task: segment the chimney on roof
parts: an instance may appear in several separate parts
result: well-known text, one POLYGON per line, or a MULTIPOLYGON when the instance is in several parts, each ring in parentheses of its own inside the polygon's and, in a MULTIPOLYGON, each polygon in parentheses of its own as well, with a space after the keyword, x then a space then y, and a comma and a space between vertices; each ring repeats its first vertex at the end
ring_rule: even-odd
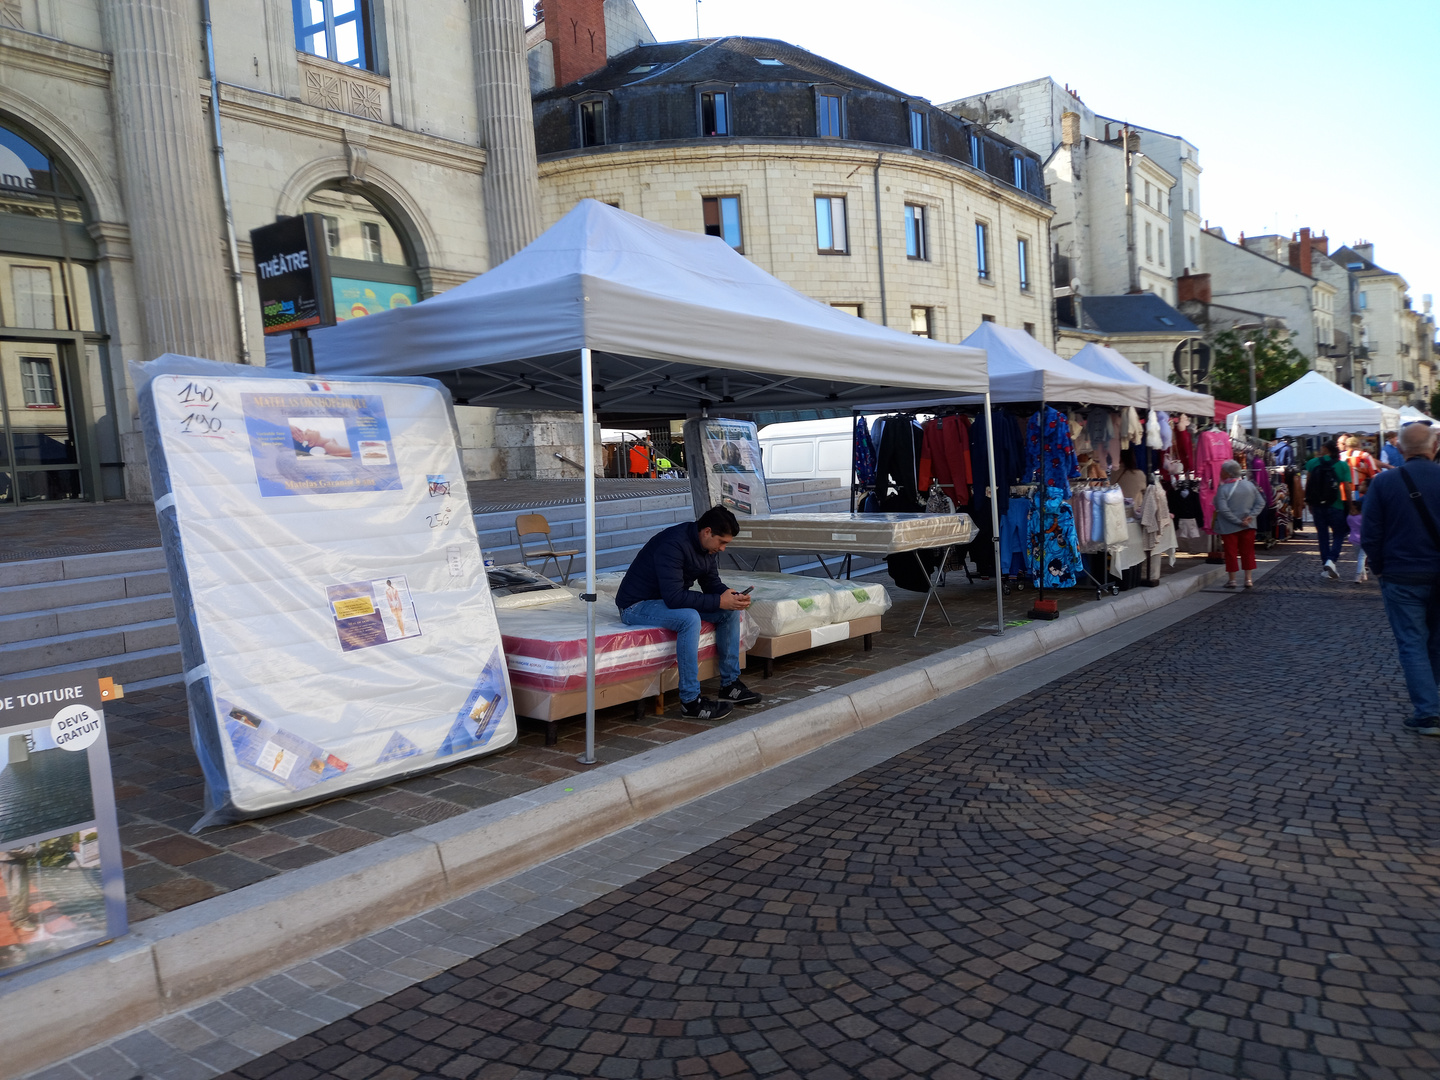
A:
POLYGON ((542 0, 538 7, 544 22, 546 40, 552 45, 556 86, 564 86, 583 78, 604 66, 607 61, 604 0, 542 0))
POLYGON ((1177 292, 1177 303, 1183 303, 1189 301, 1198 302, 1207 305, 1211 303, 1212 297, 1211 277, 1209 273, 1191 274, 1186 273, 1176 280, 1177 292))
POLYGON ((1365 260, 1372 263, 1374 262, 1374 247, 1373 243, 1365 241, 1358 241, 1350 247, 1365 260))
POLYGON ((1061 123, 1061 141, 1062 145, 1073 147, 1081 141, 1080 130, 1080 114, 1069 110, 1062 112, 1061 123))
POLYGON ((1140 135, 1136 132, 1129 132, 1126 144, 1126 149, 1131 153, 1140 153, 1141 143, 1140 135))

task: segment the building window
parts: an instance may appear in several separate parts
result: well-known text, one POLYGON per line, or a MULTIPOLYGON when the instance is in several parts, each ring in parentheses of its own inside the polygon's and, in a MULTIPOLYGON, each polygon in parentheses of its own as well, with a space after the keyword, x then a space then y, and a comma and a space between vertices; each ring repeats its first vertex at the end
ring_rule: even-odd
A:
POLYGON ((382 230, 380 224, 375 222, 362 222, 360 226, 361 236, 361 256, 364 261, 380 263, 385 262, 382 239, 382 230))
POLYGON ((12 321, 15 326, 38 329, 56 329, 56 313, 52 274, 49 266, 11 266, 11 277, 14 300, 14 317, 12 321))
POLYGON ((743 246, 740 215, 740 200, 738 196, 703 197, 704 228, 706 235, 721 237, 725 242, 738 251, 743 251, 743 246))
POLYGON ((911 333, 916 336, 932 338, 932 308, 919 306, 911 306, 911 333))
POLYGON ((1031 322, 1023 322, 1023 328, 1026 333, 1034 339, 1036 336, 1036 330, 1035 323, 1031 322))
POLYGON ((856 303, 832 303, 830 306, 849 315, 857 317, 863 317, 863 305, 856 303))
POLYGON ((969 135, 969 143, 972 165, 978 169, 984 169, 984 155, 982 142, 978 134, 973 129, 969 135))
POLYGON ((913 109, 909 111, 910 144, 913 149, 922 150, 929 150, 928 125, 928 119, 924 112, 913 109))
POLYGON ((846 222, 846 197, 834 197, 822 196, 815 199, 815 205, 817 229, 817 245, 820 253, 831 254, 848 254, 848 240, 846 222))
POLYGON ((1144 227, 1145 229, 1145 258, 1147 262, 1154 262, 1153 247, 1153 228, 1150 222, 1146 222, 1144 227))
POLYGON ((370 5, 369 0, 293 0, 297 47, 300 51, 353 67, 375 70, 370 5))
POLYGON ((1196 256, 1196 242, 1193 236, 1188 239, 1189 245, 1189 263, 1192 270, 1198 270, 1198 264, 1196 256))
POLYGON ((322 215, 326 241, 327 253, 332 256, 339 254, 340 242, 340 231, 339 220, 336 215, 322 215))
POLYGON ((1013 183, 1016 188, 1023 190, 1025 186, 1024 181, 1024 158, 1018 155, 1014 157, 1012 164, 1012 173, 1013 183))
POLYGON ((1019 273, 1019 285, 1022 292, 1028 292, 1030 288, 1029 245, 1028 239, 1020 237, 1017 241, 1017 254, 1019 273))
POLYGON ((905 204, 906 249, 908 258, 920 260, 928 260, 928 254, 925 207, 921 205, 905 204))
POLYGON ((1186 188, 1186 210, 1190 212, 1194 212, 1194 190, 1186 188))
POLYGON ((981 314, 982 322, 994 323, 997 320, 993 314, 981 314))
POLYGON ((1360 291, 1358 294, 1358 308, 1363 310, 1368 308, 1368 299, 1366 291, 1360 291))
POLYGON ((842 98, 835 94, 819 93, 817 99, 818 136, 839 138, 843 136, 843 121, 842 98))
POLYGON ((582 147, 604 146, 606 140, 605 103, 602 99, 583 102, 579 105, 579 111, 582 147))
POLYGON ((1157 230, 1157 249, 1159 266, 1166 266, 1165 249, 1166 245, 1165 230, 1161 228, 1157 230))
POLYGON ((728 93, 716 91, 701 93, 701 136, 728 136, 730 132, 728 105, 728 93))
POLYGON ((41 408, 59 408, 59 403, 52 365, 48 358, 21 358, 21 371, 23 398, 26 407, 41 408))
POLYGON ((977 272, 980 279, 987 280, 991 277, 988 244, 988 227, 987 223, 976 221, 976 242, 977 272))
POLYGON ((1150 205, 1151 201, 1152 185, 1147 181, 1144 186, 1144 201, 1147 206, 1150 205))

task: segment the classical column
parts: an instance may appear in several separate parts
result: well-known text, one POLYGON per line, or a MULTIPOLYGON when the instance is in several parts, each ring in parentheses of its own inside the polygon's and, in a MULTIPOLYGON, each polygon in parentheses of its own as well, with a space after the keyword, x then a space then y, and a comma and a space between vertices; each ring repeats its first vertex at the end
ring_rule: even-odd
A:
POLYGON ((498 265, 537 237, 541 229, 538 171, 525 44, 525 22, 523 0, 473 0, 477 89, 481 140, 488 154, 482 184, 491 267, 498 265))
POLYGON ((201 29, 196 6, 188 0, 108 0, 100 5, 113 58, 112 94, 134 269, 142 326, 144 361, 169 351, 231 362, 238 359, 233 294, 225 272, 221 220, 201 88, 201 29))

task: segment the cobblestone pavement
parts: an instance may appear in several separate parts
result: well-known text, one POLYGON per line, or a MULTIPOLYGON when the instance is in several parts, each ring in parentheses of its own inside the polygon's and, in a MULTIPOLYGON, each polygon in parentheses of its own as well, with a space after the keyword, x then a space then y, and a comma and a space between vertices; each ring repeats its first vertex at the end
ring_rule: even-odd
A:
MULTIPOLYGON (((522 722, 520 742, 506 752, 310 807, 189 835, 203 808, 203 782, 191 743, 183 687, 171 686, 133 693, 106 709, 132 923, 253 883, 547 784, 585 770, 576 760, 585 747, 583 719, 562 724, 558 746, 545 747, 541 728, 522 722)), ((963 574, 953 575, 941 594, 955 626, 946 626, 932 603, 922 635, 911 637, 923 597, 892 588, 895 603, 869 653, 857 641, 838 643, 776 660, 774 678, 764 679, 756 662, 745 675, 771 706, 875 674, 982 636, 975 627, 995 622, 993 583, 966 584, 963 574)), ((605 765, 715 726, 684 719, 671 692, 666 713, 636 719, 630 704, 597 713, 596 760, 605 765)), ((1058 594, 1062 611, 1096 600, 1093 589, 1071 589, 1058 594)), ((1022 620, 1034 594, 1027 590, 1006 600, 1011 617, 1022 620)), ((1197 566, 1203 559, 1181 557, 1174 572, 1197 566)))
POLYGON ((1012 1078, 1305 1080, 1334 1076, 1431 1080, 1440 1075, 1440 858, 1432 812, 1440 745, 1402 731, 1403 692, 1375 589, 1320 581, 1315 558, 1293 558, 1245 592, 852 777, 536 929, 236 1069, 243 1080, 598 1077, 1012 1078))

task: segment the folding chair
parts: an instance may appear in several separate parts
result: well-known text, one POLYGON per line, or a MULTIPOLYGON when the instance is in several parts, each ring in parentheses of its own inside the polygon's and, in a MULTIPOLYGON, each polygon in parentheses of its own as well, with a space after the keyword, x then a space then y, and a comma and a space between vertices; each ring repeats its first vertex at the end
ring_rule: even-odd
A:
POLYGON ((554 560, 557 573, 562 576, 562 584, 568 585, 574 558, 579 553, 579 549, 567 550, 555 550, 550 539, 551 531, 547 518, 541 514, 525 514, 516 516, 515 523, 517 539, 525 565, 529 566, 533 557, 543 557, 539 571, 543 574, 545 564, 554 560), (544 536, 543 547, 539 545, 540 541, 531 541, 535 546, 527 549, 526 536, 544 536), (558 561, 558 557, 568 557, 567 565, 562 572, 558 561))

